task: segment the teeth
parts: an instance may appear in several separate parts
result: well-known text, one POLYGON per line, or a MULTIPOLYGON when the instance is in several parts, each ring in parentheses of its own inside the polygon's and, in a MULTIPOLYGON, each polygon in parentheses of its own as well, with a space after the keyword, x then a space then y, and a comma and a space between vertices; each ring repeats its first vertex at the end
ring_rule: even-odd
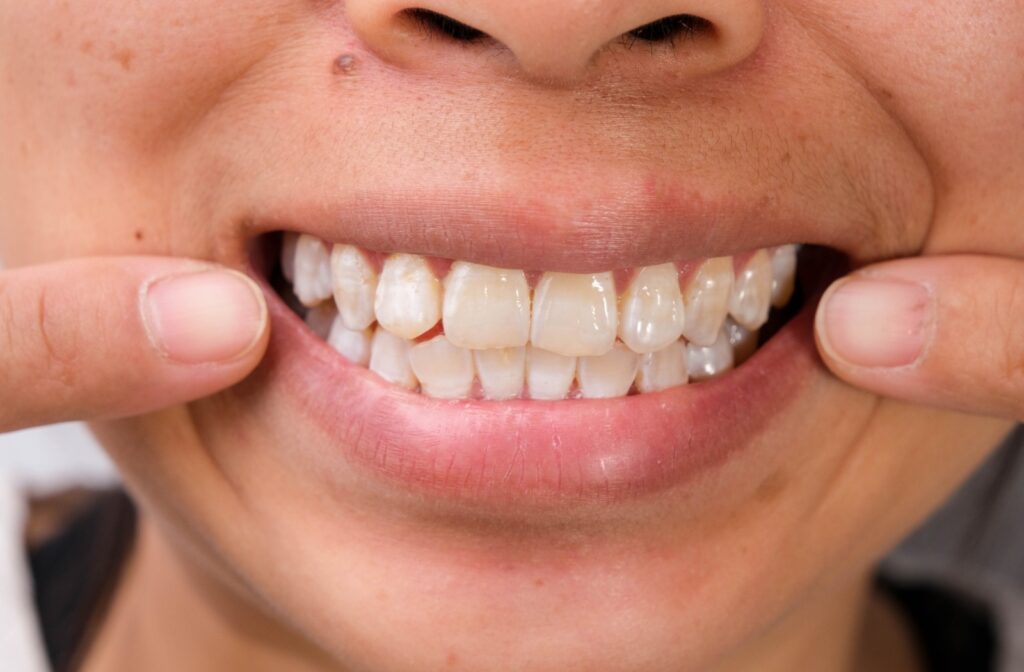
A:
POLYGON ((797 261, 797 245, 792 244, 781 246, 775 249, 771 256, 772 277, 771 290, 771 305, 777 308, 781 308, 788 304, 793 294, 795 287, 795 277, 797 261))
POLYGON ((334 245, 331 254, 331 262, 333 293, 340 314, 345 326, 352 330, 360 330, 368 328, 375 321, 374 304, 378 281, 377 274, 365 256, 358 248, 347 245, 334 245))
POLYGON ((299 234, 292 232, 285 232, 283 235, 281 258, 281 270, 284 277, 289 283, 294 283, 295 275, 295 256, 299 234))
POLYGON ((418 382, 409 363, 409 354, 411 342, 397 336, 383 329, 377 329, 373 335, 369 368, 387 381, 411 390, 417 387, 418 382))
POLYGON ((677 341, 658 351, 641 356, 639 371, 636 379, 637 389, 643 393, 655 392, 686 384, 689 377, 687 358, 687 347, 683 341, 677 341))
POLYGON ((357 330, 348 329, 339 315, 335 320, 326 339, 328 344, 349 361, 360 366, 367 366, 371 358, 373 335, 373 331, 369 329, 357 330))
POLYGON ((412 369, 421 386, 422 392, 430 397, 446 399, 463 399, 468 397, 473 389, 474 369, 472 354, 468 349, 455 346, 442 334, 430 340, 413 346, 409 354, 409 361, 412 369))
POLYGON ((526 347, 484 350, 477 350, 473 352, 476 369, 485 397, 492 400, 502 400, 520 397, 523 391, 526 365, 526 347))
POLYGON ((451 342, 464 348, 487 349, 525 346, 530 337, 530 291, 524 271, 501 269, 464 262, 455 262, 446 278, 443 308, 444 332, 451 342))
POLYGON ((590 274, 543 273, 535 290, 531 339, 532 345, 567 357, 600 355, 608 352, 615 342, 617 322, 616 295, 612 273, 590 274))
POLYGON ((714 343, 727 315, 734 277, 732 259, 727 257, 720 257, 705 260, 687 284, 684 295, 685 313, 686 317, 683 333, 687 340, 698 345, 710 345, 714 343))
POLYGON ((527 346, 527 382, 530 398, 540 400, 559 400, 567 397, 573 382, 576 370, 576 358, 564 356, 532 346, 527 346))
POLYGON ((727 334, 729 342, 733 349, 734 355, 734 363, 738 366, 750 358, 756 350, 758 345, 758 332, 748 330, 731 319, 728 319, 724 327, 727 334))
POLYGON ((327 246, 324 242, 313 236, 302 234, 297 238, 294 259, 294 267, 293 272, 294 278, 293 289, 296 296, 303 305, 310 307, 318 305, 332 296, 330 261, 330 253, 327 246))
POLYGON ((737 274, 729 306, 729 313, 740 325, 752 330, 760 328, 767 320, 771 305, 771 291, 772 271, 771 260, 766 250, 759 250, 748 262, 742 271, 737 274))
POLYGON ((701 346, 690 343, 687 347, 687 357, 689 374, 692 380, 703 380, 716 376, 733 368, 734 364, 734 353, 727 334, 723 328, 713 344, 709 346, 701 346))
POLYGON ((638 353, 649 353, 657 351, 680 338, 684 327, 684 303, 679 287, 678 271, 673 263, 645 267, 636 273, 622 299, 622 312, 619 325, 619 336, 629 348, 638 353))
POLYGON ((616 343, 608 353, 598 356, 579 357, 577 376, 582 396, 586 398, 607 398, 625 396, 631 387, 637 374, 639 359, 638 355, 620 343, 616 343))
POLYGON ((416 338, 429 330, 437 324, 441 317, 442 289, 440 283, 424 258, 417 255, 403 254, 393 254, 385 261, 375 296, 375 310, 378 323, 396 336, 408 339, 416 338))
POLYGON ((305 322, 310 329, 318 336, 322 339, 326 339, 337 316, 337 312, 333 304, 329 303, 324 303, 309 309, 305 318, 305 322))

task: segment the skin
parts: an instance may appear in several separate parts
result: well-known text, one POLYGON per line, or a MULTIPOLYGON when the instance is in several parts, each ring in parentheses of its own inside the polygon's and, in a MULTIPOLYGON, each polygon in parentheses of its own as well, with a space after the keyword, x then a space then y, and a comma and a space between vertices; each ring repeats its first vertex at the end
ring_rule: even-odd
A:
MULTIPOLYGON (((1024 7, 1011 0, 948 3, 816 0, 781 2, 522 2, 437 0, 423 5, 483 29, 495 38, 482 48, 455 44, 395 23, 402 4, 385 0, 113 3, 0 1, 0 252, 10 270, 0 274, 0 325, 0 385, 0 431, 71 418, 90 420, 144 511, 140 544, 85 669, 421 670, 912 669, 915 663, 895 615, 869 595, 867 579, 874 561, 947 497, 1024 414, 1024 189, 1024 52, 1024 7), (433 186, 464 180, 550 189, 567 222, 585 206, 571 185, 588 176, 667 174, 700 174, 723 187, 777 194, 764 208, 781 217, 794 202, 816 214, 802 242, 833 242, 851 254, 861 274, 925 284, 930 295, 923 353, 902 366, 863 366, 835 349, 825 308, 816 326, 823 365, 788 408, 707 483, 690 484, 636 502, 505 521, 434 506, 346 473, 320 475, 285 447, 327 450, 329 442, 273 384, 280 361, 259 305, 244 347, 185 364, 154 347, 138 305, 139 287, 154 278, 196 270, 184 257, 240 269, 247 213, 299 193, 310 203, 338 188, 433 186), (716 46, 697 36, 668 47, 625 49, 615 37, 640 24, 680 11, 708 17, 731 38, 716 46)), ((570 227, 552 242, 585 257, 600 251, 570 227)), ((713 241, 696 237, 694 257, 713 250, 713 241)))

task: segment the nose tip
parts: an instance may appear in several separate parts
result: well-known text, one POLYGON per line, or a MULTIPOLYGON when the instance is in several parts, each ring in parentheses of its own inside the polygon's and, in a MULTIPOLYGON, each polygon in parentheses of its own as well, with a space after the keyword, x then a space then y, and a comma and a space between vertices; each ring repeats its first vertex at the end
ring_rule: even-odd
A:
POLYGON ((679 58, 673 64, 677 75, 704 75, 724 70, 746 59, 760 45, 765 22, 764 0, 518 0, 421 0, 413 5, 406 0, 349 0, 346 6, 350 22, 367 45, 388 59, 400 63, 420 62, 424 30, 448 44, 454 50, 462 49, 458 58, 480 58, 479 53, 464 49, 466 42, 493 40, 512 54, 522 76, 532 80, 563 83, 578 81, 600 65, 597 55, 615 41, 678 41, 679 58))

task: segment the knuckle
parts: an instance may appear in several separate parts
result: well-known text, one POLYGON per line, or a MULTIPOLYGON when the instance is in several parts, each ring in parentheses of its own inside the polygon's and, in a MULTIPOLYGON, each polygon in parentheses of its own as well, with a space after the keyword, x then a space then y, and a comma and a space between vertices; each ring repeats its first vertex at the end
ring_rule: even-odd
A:
MULTIPOLYGON (((44 286, 34 288, 16 287, 14 283, 0 275, 0 345, 3 349, 0 365, 4 380, 12 383, 18 381, 36 388, 55 384, 61 387, 72 386, 76 380, 76 363, 79 357, 77 328, 66 328, 66 316, 58 314, 58 304, 44 286)), ((11 394, 17 391, 7 390, 11 394)))

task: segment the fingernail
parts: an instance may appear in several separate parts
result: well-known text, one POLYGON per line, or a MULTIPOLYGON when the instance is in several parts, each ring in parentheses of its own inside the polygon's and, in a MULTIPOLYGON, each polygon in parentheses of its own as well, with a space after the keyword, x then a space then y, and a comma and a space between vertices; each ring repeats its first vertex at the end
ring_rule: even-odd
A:
POLYGON ((827 354, 850 365, 869 368, 891 368, 911 365, 920 358, 927 344, 932 322, 932 302, 930 293, 925 286, 912 282, 866 278, 852 278, 840 282, 827 292, 818 315, 818 333, 827 354))
POLYGON ((267 315, 265 300, 257 285, 241 273, 225 270, 209 270, 162 278, 151 283, 143 289, 142 310, 148 334, 153 345, 168 358, 185 364, 219 363, 231 361, 243 355, 257 343, 266 327, 267 315))

